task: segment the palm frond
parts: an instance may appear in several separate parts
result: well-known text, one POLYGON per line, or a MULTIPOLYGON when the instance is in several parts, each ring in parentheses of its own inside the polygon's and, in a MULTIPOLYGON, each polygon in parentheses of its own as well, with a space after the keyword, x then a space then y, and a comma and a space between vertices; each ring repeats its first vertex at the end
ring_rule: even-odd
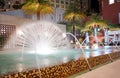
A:
POLYGON ((67 20, 71 22, 74 20, 75 21, 77 21, 85 19, 85 15, 84 14, 80 14, 72 12, 70 13, 67 14, 67 12, 64 16, 65 20, 67 20))
POLYGON ((49 4, 47 1, 43 0, 32 0, 28 1, 26 4, 25 2, 25 6, 24 4, 22 8, 23 10, 26 14, 37 14, 35 13, 40 12, 40 16, 46 14, 52 14, 53 13, 53 9, 49 4))
POLYGON ((23 11, 27 14, 35 14, 38 8, 39 4, 40 3, 34 3, 30 2, 28 3, 22 7, 23 11))
POLYGON ((111 31, 120 30, 120 28, 110 28, 109 30, 111 31))
POLYGON ((68 14, 66 13, 64 16, 65 20, 72 21, 73 21, 74 13, 72 12, 68 14))
POLYGON ((82 32, 86 32, 91 30, 89 29, 85 28, 80 31, 82 32))
POLYGON ((42 15, 47 14, 53 14, 53 8, 47 5, 41 5, 41 7, 39 6, 38 10, 40 10, 40 14, 42 15))
POLYGON ((107 28, 107 24, 104 20, 98 19, 92 19, 94 18, 90 19, 87 23, 86 21, 85 28, 93 28, 95 26, 99 26, 101 28, 107 28))

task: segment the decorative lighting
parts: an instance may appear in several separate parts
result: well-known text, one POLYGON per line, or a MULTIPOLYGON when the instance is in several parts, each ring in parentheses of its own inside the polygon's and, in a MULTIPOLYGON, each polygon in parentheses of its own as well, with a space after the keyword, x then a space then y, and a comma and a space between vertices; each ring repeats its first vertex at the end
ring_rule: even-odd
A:
POLYGON ((66 36, 66 34, 64 33, 62 35, 64 39, 66 36))
POLYGON ((52 48, 48 45, 44 43, 45 44, 39 45, 40 44, 36 45, 36 53, 42 55, 46 55, 53 54, 57 51, 56 50, 52 48))
POLYGON ((24 33, 20 30, 18 30, 17 33, 19 35, 23 35, 24 33))

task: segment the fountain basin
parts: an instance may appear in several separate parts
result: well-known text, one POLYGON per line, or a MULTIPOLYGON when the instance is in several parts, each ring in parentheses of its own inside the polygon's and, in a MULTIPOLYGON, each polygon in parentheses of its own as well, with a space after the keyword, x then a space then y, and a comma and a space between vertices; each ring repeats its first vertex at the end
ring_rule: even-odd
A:
MULTIPOLYGON (((72 49, 70 50, 62 50, 55 53, 57 54, 43 55, 37 54, 39 66, 41 73, 40 73, 42 78, 49 78, 54 77, 54 78, 58 77, 58 78, 70 76, 71 75, 79 72, 85 70, 89 69, 88 65, 83 55, 82 54, 81 50, 78 50, 72 49)), ((0 58, 1 56, 0 63, 0 73, 1 77, 6 77, 11 76, 13 78, 20 77, 24 77, 24 76, 28 78, 32 78, 33 76, 38 77, 39 75, 39 71, 37 67, 35 56, 35 54, 31 52, 26 52, 23 54, 23 58, 21 58, 21 52, 12 52, 8 51, 10 52, 4 52, 0 53, 0 58)), ((112 58, 112 60, 113 60, 120 57, 120 53, 119 51, 111 50, 111 48, 104 49, 100 50, 84 50, 85 55, 87 58, 91 66, 92 67, 96 67, 94 66, 98 65, 111 61, 109 54, 112 58), (107 52, 108 51, 110 52, 107 52)))
POLYGON ((60 50, 56 52, 53 54, 49 54, 45 55, 37 54, 36 53, 32 51, 28 51, 24 52, 23 56, 21 53, 23 52, 19 51, 14 52, 16 51, 2 51, 0 54, 0 74, 5 74, 11 72, 21 72, 25 70, 32 69, 37 69, 38 67, 37 68, 37 63, 39 64, 39 68, 51 67, 52 66, 59 65, 65 63, 66 63, 72 60, 76 60, 79 59, 80 54, 81 56, 81 52, 80 50, 75 50, 73 49, 69 50, 60 50), (38 60, 36 62, 36 55, 37 57, 38 60))
MULTIPOLYGON (((77 60, 72 60, 66 63, 65 63, 58 65, 47 67, 45 67, 40 69, 41 73, 40 72, 41 78, 64 78, 79 72, 86 70, 90 69, 89 68, 87 64, 85 59, 83 58, 81 58, 77 60)), ((21 77, 26 78, 24 77, 29 78, 31 78, 36 77, 34 78, 39 78, 39 70, 34 68, 35 69, 31 69, 20 72, 14 72, 1 75, 0 76, 2 78, 6 78, 4 77, 11 78, 19 78, 21 77)), ((88 58, 89 64, 90 62, 91 67, 94 67, 98 65, 103 64, 107 62, 110 62, 111 60, 108 55, 108 54, 104 54, 106 55, 95 56, 97 57, 92 57, 88 58)), ((120 57, 120 52, 114 52, 112 53, 109 54, 112 56, 112 58, 117 59, 120 57)))

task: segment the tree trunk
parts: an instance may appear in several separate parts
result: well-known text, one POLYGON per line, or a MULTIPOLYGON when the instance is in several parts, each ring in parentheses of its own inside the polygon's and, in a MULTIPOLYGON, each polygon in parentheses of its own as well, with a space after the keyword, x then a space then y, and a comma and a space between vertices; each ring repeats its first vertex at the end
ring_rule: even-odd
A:
MULTIPOLYGON (((75 37, 76 37, 75 30, 75 25, 73 25, 73 29, 72 32, 75 37)), ((73 37, 73 41, 75 44, 75 39, 73 37)))
POLYGON ((37 20, 40 20, 40 11, 37 11, 37 20))
MULTIPOLYGON (((75 21, 75 17, 73 17, 73 34, 76 38, 76 34, 75 23, 74 25, 75 21)), ((75 44, 75 39, 73 37, 73 41, 75 44)))

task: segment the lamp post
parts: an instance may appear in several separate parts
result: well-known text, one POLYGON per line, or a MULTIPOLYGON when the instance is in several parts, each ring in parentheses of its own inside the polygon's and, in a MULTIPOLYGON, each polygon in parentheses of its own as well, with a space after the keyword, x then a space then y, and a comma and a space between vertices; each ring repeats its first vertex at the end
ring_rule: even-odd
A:
POLYGON ((87 31, 86 34, 86 44, 89 44, 89 35, 87 31))
POLYGON ((89 49, 90 48, 90 44, 88 43, 90 43, 89 36, 88 32, 85 33, 86 39, 86 45, 87 43, 86 48, 89 49))
POLYGON ((94 34, 94 38, 95 42, 93 42, 94 44, 93 43, 93 48, 96 48, 97 50, 99 43, 98 45, 99 40, 98 37, 98 33, 97 35, 98 31, 100 31, 101 30, 99 26, 100 25, 94 24, 93 26, 94 34))
POLYGON ((97 35, 97 25, 95 23, 93 27, 94 31, 94 37, 97 44, 98 44, 97 35))
POLYGON ((104 35, 105 41, 104 41, 106 46, 107 44, 108 46, 108 28, 105 28, 104 31, 104 35))

